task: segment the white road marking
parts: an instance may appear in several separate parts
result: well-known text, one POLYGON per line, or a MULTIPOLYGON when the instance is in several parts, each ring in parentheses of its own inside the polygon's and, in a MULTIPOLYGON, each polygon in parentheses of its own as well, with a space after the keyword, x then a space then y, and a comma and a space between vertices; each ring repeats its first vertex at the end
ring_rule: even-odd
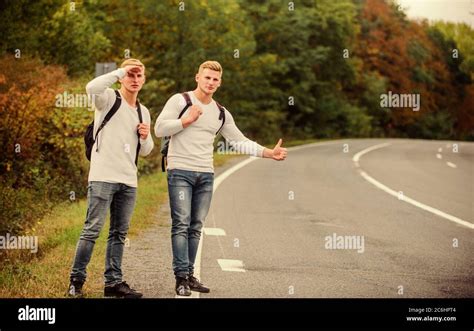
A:
POLYGON ((226 232, 223 229, 219 228, 203 228, 203 231, 205 235, 216 236, 226 236, 226 232))
POLYGON ((436 154, 436 156, 438 159, 442 159, 442 155, 440 154, 436 154))
MULTIPOLYGON (((467 227, 474 230, 474 224, 471 223, 432 207, 424 204, 405 195, 400 200, 411 204, 422 209, 432 213, 438 216, 467 227)), ((398 192, 388 187, 376 180, 370 176, 365 172, 359 169, 359 173, 362 177, 375 186, 398 199, 399 197, 398 192)), ((355 155, 354 154, 353 160, 354 162, 359 161, 361 156, 369 152, 390 145, 388 144, 378 144, 363 150, 355 155)))
POLYGON ((218 263, 223 271, 240 272, 247 272, 244 268, 243 262, 241 260, 221 259, 217 259, 218 263))
POLYGON ((456 164, 450 162, 446 162, 446 163, 449 167, 456 168, 457 168, 456 164))
POLYGON ((356 164, 357 167, 359 167, 359 163, 358 163, 361 156, 373 150, 377 149, 391 145, 391 143, 381 143, 383 144, 378 144, 363 150, 357 153, 353 156, 353 160, 356 164))

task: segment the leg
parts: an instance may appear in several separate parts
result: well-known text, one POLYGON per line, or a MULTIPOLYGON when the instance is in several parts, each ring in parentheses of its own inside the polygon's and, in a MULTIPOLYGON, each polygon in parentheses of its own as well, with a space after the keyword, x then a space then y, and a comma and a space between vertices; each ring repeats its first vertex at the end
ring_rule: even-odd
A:
POLYGON ((90 260, 95 242, 99 235, 105 221, 107 211, 111 203, 115 188, 113 184, 102 182, 90 182, 88 188, 88 207, 86 221, 76 248, 76 253, 70 277, 82 282, 84 282, 86 278, 86 268, 90 260))
POLYGON ((104 279, 105 277, 105 285, 110 286, 122 282, 122 274, 121 265, 122 261, 124 244, 135 205, 136 199, 136 188, 128 186, 124 184, 118 184, 120 188, 115 194, 111 203, 110 212, 110 226, 107 244, 104 279))
POLYGON ((213 180, 214 176, 213 173, 199 173, 199 175, 193 191, 191 214, 191 221, 188 233, 188 244, 189 266, 188 271, 191 276, 194 272, 194 264, 200 240, 202 227, 209 210, 213 192, 213 180))
POLYGON ((173 269, 175 276, 182 277, 187 277, 189 264, 188 247, 188 230, 191 219, 191 205, 193 190, 193 185, 195 176, 193 172, 173 169, 168 171, 168 186, 172 223, 171 235, 173 256, 173 269))

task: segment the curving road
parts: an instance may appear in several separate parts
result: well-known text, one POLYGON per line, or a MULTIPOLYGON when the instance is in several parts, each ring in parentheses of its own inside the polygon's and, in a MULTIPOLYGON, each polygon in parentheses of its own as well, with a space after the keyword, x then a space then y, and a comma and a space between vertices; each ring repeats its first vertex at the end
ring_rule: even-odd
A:
POLYGON ((211 293, 200 297, 337 297, 474 297, 474 143, 458 142, 393 139, 352 139, 322 143, 290 149, 287 161, 279 162, 258 159, 245 165, 223 180, 216 189, 209 215, 206 221, 200 260, 200 276, 204 283, 212 287, 211 293), (458 151, 453 153, 453 143, 458 144, 458 151))

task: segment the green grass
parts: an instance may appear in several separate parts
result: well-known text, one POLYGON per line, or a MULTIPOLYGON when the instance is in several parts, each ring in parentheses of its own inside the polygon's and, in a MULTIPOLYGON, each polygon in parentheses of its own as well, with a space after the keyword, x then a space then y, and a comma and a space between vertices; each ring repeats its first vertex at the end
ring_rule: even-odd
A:
MULTIPOLYGON (((27 234, 39 236, 39 252, 32 257, 25 257, 25 253, 11 252, 0 271, 0 297, 63 297, 68 286, 69 274, 75 251, 75 247, 84 223, 87 206, 86 198, 78 202, 60 204, 27 234)), ((132 238, 151 225, 157 223, 161 225, 166 224, 166 220, 157 219, 157 211, 160 205, 165 201, 167 192, 165 173, 157 172, 140 178, 138 192, 137 201, 128 236, 132 238)), ((106 243, 109 223, 107 221, 95 246, 93 256, 88 267, 87 293, 92 297, 102 297, 103 285, 103 277, 106 243)))

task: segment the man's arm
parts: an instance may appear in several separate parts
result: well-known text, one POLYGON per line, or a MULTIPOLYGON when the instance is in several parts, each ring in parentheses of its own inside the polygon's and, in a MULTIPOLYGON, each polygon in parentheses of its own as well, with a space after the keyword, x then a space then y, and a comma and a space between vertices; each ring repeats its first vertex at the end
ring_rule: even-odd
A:
POLYGON ((286 154, 286 149, 280 149, 281 142, 272 150, 268 149, 249 139, 243 135, 236 125, 232 115, 226 109, 226 120, 221 132, 223 136, 236 151, 240 153, 264 158, 283 159, 287 156, 282 154, 283 150, 286 154), (277 153, 277 158, 275 158, 275 153, 277 153))
POLYGON ((271 158, 275 160, 284 160, 287 155, 287 149, 281 147, 282 141, 281 138, 274 148, 275 149, 269 149, 245 137, 236 125, 234 120, 231 114, 226 109, 226 121, 222 131, 223 136, 237 152, 254 156, 265 158, 271 158))
POLYGON ((180 113, 186 105, 186 102, 181 94, 176 94, 168 100, 159 116, 158 117, 154 129, 155 135, 158 137, 171 136, 181 131, 189 126, 196 121, 202 113, 202 109, 198 105, 193 105, 187 110, 186 115, 178 119, 180 113))
POLYGON ((179 132, 184 129, 182 122, 178 117, 180 112, 186 104, 183 97, 179 94, 175 94, 167 101, 163 109, 157 119, 154 127, 154 131, 157 138, 158 137, 171 136, 179 132))
POLYGON ((123 67, 113 71, 95 78, 86 85, 86 91, 89 95, 93 97, 94 104, 97 110, 108 110, 109 94, 107 93, 107 89, 120 79, 126 75, 126 71, 123 67))

